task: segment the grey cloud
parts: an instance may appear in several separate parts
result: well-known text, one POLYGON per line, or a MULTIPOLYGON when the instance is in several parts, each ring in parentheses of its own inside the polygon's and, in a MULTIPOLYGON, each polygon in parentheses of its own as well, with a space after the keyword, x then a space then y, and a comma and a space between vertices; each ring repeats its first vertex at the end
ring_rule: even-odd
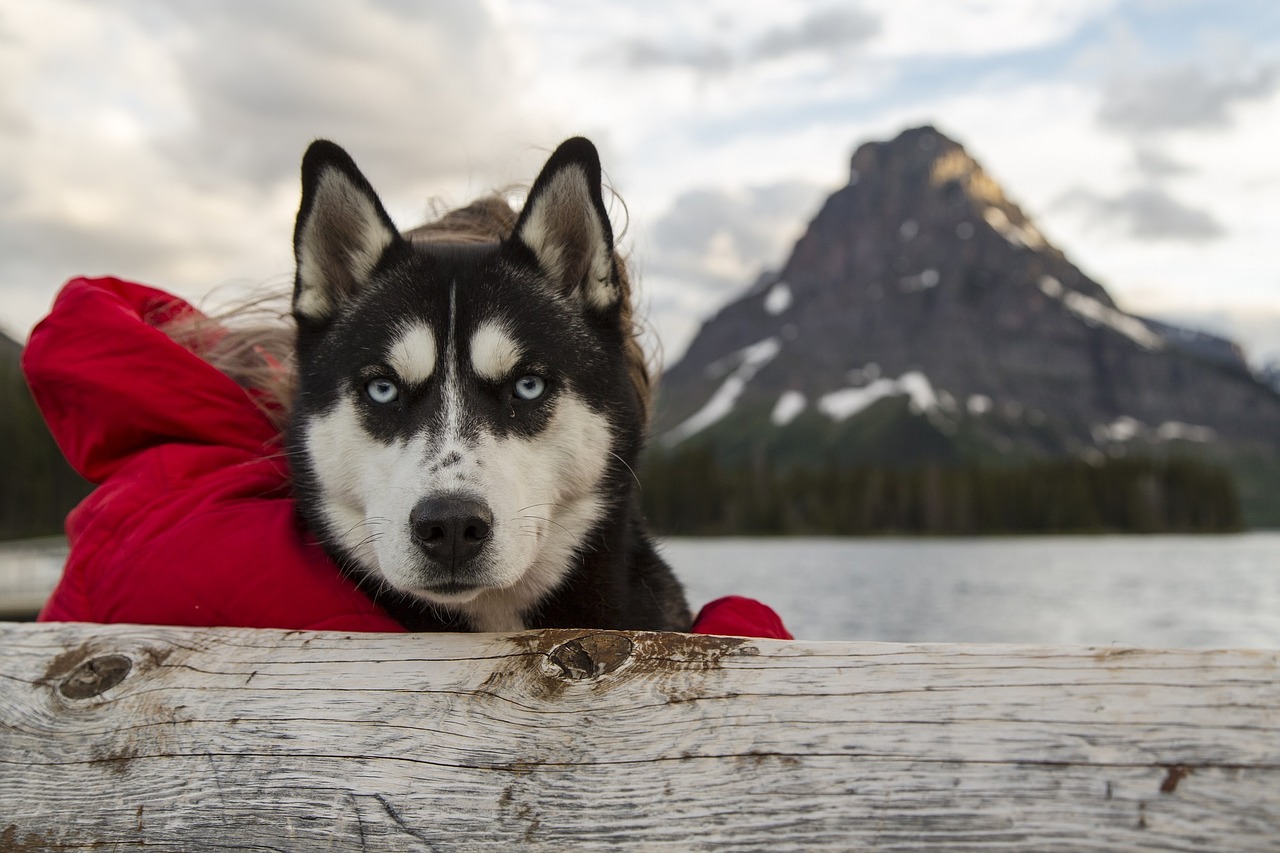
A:
MULTIPOLYGON (((0 174, 0 320, 19 330, 32 323, 62 279, 78 273, 114 273, 194 296, 243 276, 259 284, 289 273, 289 241, 302 151, 317 136, 329 136, 352 151, 395 214, 426 209, 433 195, 483 191, 506 176, 490 175, 489 166, 511 163, 513 149, 546 139, 554 123, 523 105, 508 34, 481 3, 334 0, 310 5, 127 0, 105 5, 84 1, 84 21, 155 47, 121 61, 119 76, 104 68, 102 110, 139 118, 126 139, 99 145, 93 134, 64 131, 41 150, 41 134, 51 135, 44 103, 31 107, 9 94, 47 72, 29 63, 44 52, 28 49, 22 77, 0 80, 0 153, 25 167, 0 174), (159 85, 125 91, 149 72, 159 85)), ((60 86, 93 72, 89 64, 57 73, 60 86)), ((36 45, 40 35, 23 31, 23 45, 36 45)))
POLYGON ((1166 190, 1169 180, 1194 170, 1169 156, 1161 146, 1161 134, 1182 130, 1209 130, 1230 128, 1234 105, 1264 99, 1280 88, 1280 63, 1259 64, 1240 61, 1233 63, 1186 62, 1148 71, 1113 76, 1106 84, 1097 116, 1100 126, 1126 135, 1134 146, 1134 163, 1142 181, 1139 186, 1117 195, 1107 196, 1082 191, 1070 194, 1064 201, 1083 207, 1106 222, 1120 225, 1133 237, 1146 240, 1212 240, 1224 234, 1221 224, 1208 212, 1184 205, 1166 190))
POLYGON ((880 32, 880 23, 879 19, 857 8, 831 8, 811 14, 794 27, 779 27, 769 30, 754 46, 753 53, 756 57, 771 59, 811 50, 834 51, 855 47, 868 41, 880 32))
POLYGON ((123 224, 112 227, 82 227, 64 221, 24 218, 6 214, 0 216, 0 277, 3 281, 3 309, 0 313, 0 325, 20 340, 26 335, 27 327, 47 310, 58 287, 67 279, 76 274, 95 275, 109 274, 162 282, 149 274, 189 259, 189 254, 153 235, 140 234, 123 224))
POLYGON ((708 292, 721 294, 744 288, 761 269, 780 264, 806 218, 812 215, 826 191, 815 185, 797 181, 730 191, 717 188, 703 188, 684 193, 651 229, 651 244, 645 248, 645 269, 682 282, 694 283, 708 292))
POLYGON ((716 188, 702 188, 686 192, 677 199, 672 208, 655 226, 654 233, 664 247, 684 249, 701 249, 717 233, 727 230, 748 244, 757 244, 767 240, 779 221, 791 221, 812 202, 816 187, 795 181, 732 192, 716 188))
POLYGON ((804 223, 814 214, 829 189, 801 182, 784 183, 736 189, 702 188, 681 194, 666 214, 652 224, 640 253, 647 315, 654 335, 661 340, 660 352, 666 365, 675 364, 696 332, 701 318, 706 317, 731 297, 743 293, 764 269, 779 269, 804 223), (725 264, 726 254, 733 263, 725 264))
POLYGON ((734 58, 726 47, 716 44, 688 47, 658 44, 644 40, 635 40, 622 45, 622 60, 627 66, 637 69, 668 67, 683 67, 702 72, 724 72, 734 64, 734 58))
POLYGON ((1144 145, 1140 145, 1135 148, 1134 154, 1135 164, 1141 174, 1150 179, 1157 179, 1187 174, 1195 171, 1190 167, 1177 161, 1155 148, 1144 145))
POLYGON ((796 24, 771 27, 756 37, 745 39, 740 47, 722 40, 691 45, 662 44, 647 40, 632 40, 620 46, 623 64, 639 69, 658 67, 681 67, 700 72, 726 72, 737 66, 780 59, 808 52, 837 53, 858 47, 871 39, 881 31, 880 19, 858 8, 833 7, 812 12, 796 24))
MULTIPOLYGON (((0 267, 3 271, 5 286, 28 284, 46 290, 60 284, 62 279, 75 275, 117 275, 164 284, 175 269, 185 264, 210 266, 220 257, 238 249, 234 236, 215 233, 201 233, 198 240, 190 241, 182 230, 139 230, 137 222, 112 220, 89 224, 45 217, 30 217, 7 212, 0 214, 0 267), (49 278, 51 270, 56 271, 55 278, 49 278)), ((205 282, 206 288, 218 282, 205 282)))
MULTIPOLYGON (((438 23, 447 20, 449 29, 469 42, 484 39, 490 34, 491 22, 482 3, 460 3, 455 0, 372 0, 371 5, 387 10, 397 17, 404 19, 438 23)), ((296 8, 289 13, 290 18, 296 17, 296 8)))
POLYGON ((1201 241, 1215 239, 1224 235, 1224 229, 1210 213, 1187 206, 1156 185, 1143 185, 1114 196, 1108 196, 1082 189, 1072 191, 1058 200, 1055 206, 1080 209, 1102 220, 1101 225, 1118 225, 1126 229, 1128 234, 1142 240, 1163 240, 1167 239, 1201 241))
POLYGON ((1222 128, 1231 125, 1230 108, 1235 103, 1268 97, 1280 86, 1280 64, 1271 64, 1238 70, 1211 70, 1193 62, 1169 67, 1148 73, 1113 77, 1105 87, 1098 117, 1102 125, 1118 131, 1144 133, 1193 128, 1222 128))
POLYGON ((158 4, 147 7, 180 49, 176 59, 195 125, 162 141, 164 154, 210 184, 230 180, 264 183, 293 178, 304 145, 317 136, 333 135, 361 161, 375 162, 383 174, 429 181, 433 175, 467 176, 477 159, 491 153, 499 136, 534 137, 519 131, 530 122, 519 104, 512 66, 500 33, 480 4, 383 0, 370 6, 348 1, 313 4, 302 10, 277 4, 158 4))

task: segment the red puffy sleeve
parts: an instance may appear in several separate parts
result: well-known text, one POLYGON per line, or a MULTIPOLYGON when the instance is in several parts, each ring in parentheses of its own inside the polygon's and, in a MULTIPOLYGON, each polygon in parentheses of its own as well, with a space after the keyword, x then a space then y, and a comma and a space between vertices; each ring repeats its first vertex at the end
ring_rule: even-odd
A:
POLYGON ((795 639, 787 630, 778 614, 766 605, 753 599, 739 596, 727 596, 713 601, 704 606, 695 619, 692 632, 699 634, 780 639, 795 639))

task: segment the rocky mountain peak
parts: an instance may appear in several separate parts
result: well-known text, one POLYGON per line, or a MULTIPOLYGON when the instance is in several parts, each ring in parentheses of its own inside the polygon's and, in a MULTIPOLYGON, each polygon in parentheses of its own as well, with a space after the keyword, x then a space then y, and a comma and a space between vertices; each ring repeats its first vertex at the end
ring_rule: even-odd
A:
POLYGON ((670 446, 695 438, 747 448, 778 447, 802 432, 814 449, 844 452, 858 442, 856 421, 895 402, 942 438, 914 443, 949 455, 983 447, 1004 452, 1083 454, 1140 436, 1274 443, 1280 432, 1280 398, 1240 368, 1206 359, 1158 329, 1120 310, 1103 287, 1080 271, 1053 245, 964 147, 929 125, 907 130, 891 141, 863 143, 852 155, 849 182, 828 197, 779 271, 767 274, 704 324, 682 360, 665 373, 657 427, 660 440, 670 446))
POLYGON ((932 180, 934 171, 941 161, 954 161, 958 166, 957 154, 974 166, 977 166, 965 153, 962 146, 930 125, 905 130, 891 142, 873 141, 860 144, 850 159, 850 184, 857 183, 864 174, 887 175, 895 173, 900 177, 910 176, 916 180, 932 180))
POLYGON ((1034 249, 1050 248, 1022 210, 1008 200, 1000 186, 961 145, 929 125, 906 130, 891 142, 868 142, 858 147, 851 159, 849 186, 856 184, 866 176, 872 180, 890 184, 911 194, 915 203, 924 207, 935 206, 949 198, 953 203, 958 192, 969 201, 972 211, 1005 236, 1034 249))

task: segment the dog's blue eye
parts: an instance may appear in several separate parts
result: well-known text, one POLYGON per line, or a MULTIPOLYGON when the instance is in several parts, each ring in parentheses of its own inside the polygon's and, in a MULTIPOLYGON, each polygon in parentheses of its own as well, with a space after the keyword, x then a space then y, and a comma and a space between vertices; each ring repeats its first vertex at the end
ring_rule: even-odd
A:
POLYGON ((398 399, 398 389, 395 383, 385 378, 375 378, 366 384, 365 389, 368 396, 373 402, 380 404, 388 404, 398 399))
POLYGON ((514 387, 514 393, 516 397, 528 401, 535 400, 542 396, 546 388, 546 383, 543 378, 535 375, 528 375, 517 380, 514 387))

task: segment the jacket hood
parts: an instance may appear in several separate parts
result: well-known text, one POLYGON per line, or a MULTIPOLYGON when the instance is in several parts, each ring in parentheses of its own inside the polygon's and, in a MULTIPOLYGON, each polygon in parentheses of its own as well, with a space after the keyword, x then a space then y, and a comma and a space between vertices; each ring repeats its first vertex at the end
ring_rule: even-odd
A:
POLYGON ((159 328, 165 323, 184 316, 200 316, 198 311, 184 300, 162 291, 113 278, 76 278, 64 285, 49 315, 34 329, 23 356, 23 368, 34 396, 59 447, 75 470, 91 482, 100 483, 139 453, 160 444, 177 441, 254 450, 277 438, 276 430, 239 384, 169 337, 159 328))

